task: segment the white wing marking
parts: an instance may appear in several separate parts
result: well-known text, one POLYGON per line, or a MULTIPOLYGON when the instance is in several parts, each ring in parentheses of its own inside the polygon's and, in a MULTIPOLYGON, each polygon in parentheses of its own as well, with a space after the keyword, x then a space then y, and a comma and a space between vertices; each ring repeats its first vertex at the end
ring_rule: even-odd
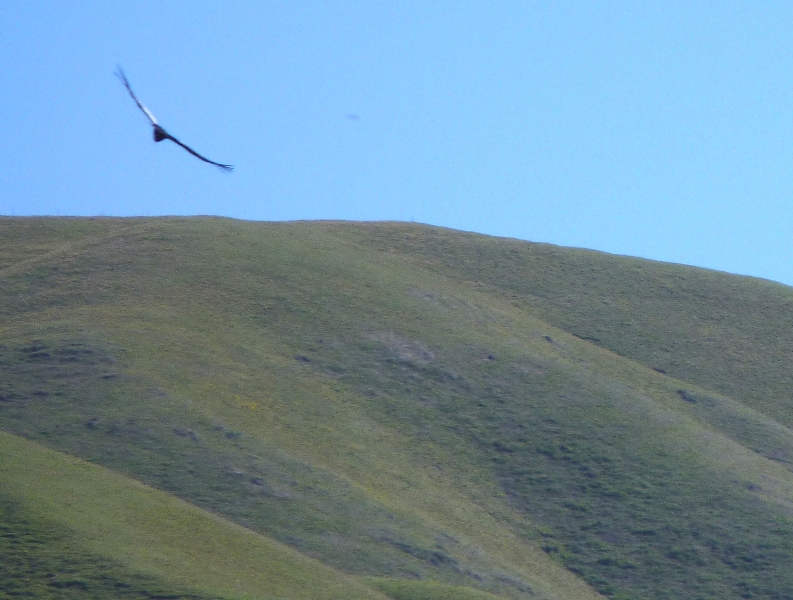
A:
POLYGON ((134 93, 123 71, 119 65, 118 69, 118 73, 114 73, 123 83, 127 89, 131 96, 138 106, 144 113, 153 125, 157 125, 158 123, 156 119, 153 115, 138 99, 134 93))

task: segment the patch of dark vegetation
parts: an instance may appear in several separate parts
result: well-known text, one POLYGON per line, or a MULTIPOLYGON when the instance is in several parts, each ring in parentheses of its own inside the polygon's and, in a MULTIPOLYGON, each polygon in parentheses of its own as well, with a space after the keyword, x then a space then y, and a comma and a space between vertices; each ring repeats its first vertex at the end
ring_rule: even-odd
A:
POLYGON ((436 567, 443 566, 450 566, 455 570, 460 570, 457 560, 445 552, 442 547, 430 548, 426 548, 400 540, 386 539, 389 544, 403 552, 430 564, 436 567))
POLYGON ((681 399, 687 402, 692 403, 696 403, 697 399, 692 393, 686 390, 682 389, 678 389, 677 392, 681 399))
POLYGON ((5 404, 7 408, 17 404, 46 399, 53 399, 73 392, 75 387, 82 388, 88 382, 117 376, 107 371, 114 365, 114 360, 105 352, 100 352, 79 341, 52 343, 38 341, 13 347, 6 345, 0 348, 0 407, 5 404))
POLYGON ((198 441, 198 436, 195 431, 191 429, 182 427, 177 427, 173 429, 174 434, 180 437, 187 438, 193 441, 198 441))
POLYGON ((511 453, 515 452, 515 447, 500 441, 493 442, 494 449, 498 452, 503 453, 511 453))
POLYGON ((180 600, 214 600, 219 597, 199 595, 151 577, 128 571, 122 566, 75 547, 67 532, 42 519, 27 514, 13 501, 0 492, 0 597, 15 598, 25 597, 46 600, 153 600, 161 599, 180 600))

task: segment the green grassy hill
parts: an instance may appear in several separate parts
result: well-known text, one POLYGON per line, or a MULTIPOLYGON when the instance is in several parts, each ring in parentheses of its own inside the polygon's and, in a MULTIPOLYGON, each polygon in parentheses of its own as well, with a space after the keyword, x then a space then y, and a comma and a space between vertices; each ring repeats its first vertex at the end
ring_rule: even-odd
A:
POLYGON ((219 219, 20 219, 0 220, 0 598, 391 598, 396 599, 793 598, 793 374, 793 289, 768 282, 680 266, 406 224, 253 223, 219 219))

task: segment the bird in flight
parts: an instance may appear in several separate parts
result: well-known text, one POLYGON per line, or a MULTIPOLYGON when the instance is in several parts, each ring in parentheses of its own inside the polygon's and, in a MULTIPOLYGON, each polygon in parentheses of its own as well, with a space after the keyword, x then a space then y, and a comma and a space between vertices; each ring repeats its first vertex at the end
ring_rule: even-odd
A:
POLYGON ((119 65, 118 72, 114 73, 123 83, 137 105, 150 121, 153 127, 153 136, 155 142, 160 142, 167 139, 172 141, 180 146, 196 157, 203 161, 216 166, 225 171, 230 172, 233 170, 233 166, 212 161, 199 154, 164 130, 158 123, 156 119, 152 114, 138 99, 134 93, 121 67, 119 65))

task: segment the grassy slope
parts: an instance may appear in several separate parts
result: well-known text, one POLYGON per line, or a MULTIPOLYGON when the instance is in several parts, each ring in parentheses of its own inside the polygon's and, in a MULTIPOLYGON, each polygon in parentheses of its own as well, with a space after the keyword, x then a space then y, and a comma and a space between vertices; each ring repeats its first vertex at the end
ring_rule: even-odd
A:
POLYGON ((399 598, 445 597, 460 585, 510 597, 596 597, 563 564, 608 595, 652 598, 781 597, 792 587, 791 568, 792 441, 786 410, 790 288, 705 271, 416 226, 319 223, 259 224, 209 219, 121 220, 15 220, 0 224, 1 329, 0 427, 131 476, 287 544, 344 572, 377 578, 379 589, 399 598))
POLYGON ((789 391, 793 385, 793 374, 787 366, 793 361, 793 293, 789 287, 761 279, 731 276, 708 270, 589 251, 500 239, 436 228, 395 225, 344 229, 346 239, 352 237, 364 246, 377 246, 428 270, 496 292, 552 324, 614 352, 683 380, 735 397, 791 427, 793 416, 789 403, 789 391))
POLYGON ((383 598, 367 587, 284 546, 165 494, 102 468, 44 448, 15 436, 0 433, 0 472, 6 509, 15 509, 14 524, 27 523, 30 536, 46 536, 35 544, 14 536, 27 553, 25 568, 7 575, 0 589, 15 583, 12 576, 21 573, 36 597, 57 597, 66 591, 101 598, 114 597, 120 589, 122 597, 316 598, 319 589, 323 598, 383 598), (64 562, 63 550, 82 559, 69 564, 64 562), (43 564, 57 571, 42 570, 43 564))

